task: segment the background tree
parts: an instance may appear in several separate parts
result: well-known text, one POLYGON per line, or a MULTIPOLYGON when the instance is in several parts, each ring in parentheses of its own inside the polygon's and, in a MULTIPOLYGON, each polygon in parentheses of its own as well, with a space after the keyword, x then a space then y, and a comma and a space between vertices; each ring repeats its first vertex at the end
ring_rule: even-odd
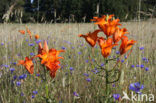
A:
POLYGON ((138 15, 142 19, 152 18, 156 17, 156 0, 34 0, 31 4, 31 0, 1 0, 0 9, 0 22, 21 22, 25 23, 30 22, 37 22, 41 23, 54 22, 90 22, 90 18, 91 19, 95 16, 100 16, 106 14, 115 14, 115 16, 120 18, 122 20, 120 21, 125 21, 129 20, 138 19, 138 15))

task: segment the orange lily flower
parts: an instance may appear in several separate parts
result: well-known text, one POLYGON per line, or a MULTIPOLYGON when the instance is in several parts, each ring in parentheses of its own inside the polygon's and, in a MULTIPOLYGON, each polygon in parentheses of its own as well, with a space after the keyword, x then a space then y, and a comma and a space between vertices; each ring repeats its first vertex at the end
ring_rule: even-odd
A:
POLYGON ((50 75, 53 79, 56 75, 56 73, 59 68, 60 68, 59 64, 61 63, 59 61, 54 63, 52 62, 48 64, 50 65, 46 65, 47 69, 50 70, 50 75))
POLYGON ((116 43, 119 41, 120 41, 120 40, 124 34, 128 34, 127 29, 126 28, 120 29, 121 28, 117 28, 117 30, 113 36, 113 40, 115 44, 116 43))
POLYGON ((24 35, 25 33, 25 31, 23 30, 19 30, 20 33, 24 35))
POLYGON ((64 52, 64 50, 62 50, 50 49, 48 53, 44 52, 41 53, 43 54, 39 54, 36 56, 42 59, 41 64, 45 64, 46 66, 46 63, 51 62, 55 62, 59 60, 57 59, 64 59, 62 57, 58 57, 58 56, 60 52, 64 52))
POLYGON ((96 23, 94 24, 103 25, 109 22, 110 22, 110 21, 114 15, 112 15, 114 14, 110 15, 109 14, 108 19, 106 15, 103 15, 103 16, 99 18, 100 17, 92 17, 94 18, 90 20, 92 21, 96 21, 96 23), (106 19, 107 19, 107 20, 106 21, 106 19))
POLYGON ((95 46, 98 36, 97 37, 98 33, 99 32, 102 30, 95 30, 94 32, 90 33, 90 32, 86 35, 84 35, 80 34, 79 37, 81 37, 85 38, 85 39, 93 48, 95 46))
POLYGON ((106 21, 106 16, 104 15, 105 16, 100 17, 102 18, 94 17, 95 18, 91 20, 94 21, 95 21, 97 22, 94 24, 98 24, 99 28, 104 32, 104 34, 108 37, 114 34, 116 31, 118 25, 122 25, 117 22, 121 21, 118 19, 111 20, 114 15, 109 15, 106 21))
POLYGON ((26 26, 27 33, 29 34, 31 40, 32 36, 31 32, 26 26))
POLYGON ((99 45, 101 49, 101 52, 102 54, 105 58, 109 56, 113 47, 117 45, 118 44, 112 44, 113 41, 112 38, 108 38, 106 41, 103 37, 100 37, 98 40, 99 45))
POLYGON ((128 51, 130 48, 131 50, 132 45, 135 45, 133 44, 137 42, 133 40, 128 40, 128 37, 124 36, 123 35, 122 42, 120 48, 120 54, 122 55, 128 51))
POLYGON ((41 41, 38 45, 38 54, 41 54, 43 49, 42 46, 41 41))
POLYGON ((37 33, 35 36, 36 41, 38 38, 39 40, 39 35, 37 33))
POLYGON ((41 60, 41 64, 44 64, 49 71, 50 69, 50 75, 53 79, 55 77, 56 73, 56 71, 60 68, 59 63, 60 65, 59 59, 63 59, 63 57, 59 57, 59 53, 62 52, 64 52, 64 50, 60 50, 52 49, 49 50, 48 46, 46 41, 44 41, 44 45, 42 49, 42 45, 43 44, 39 43, 38 51, 38 55, 34 56, 37 57, 39 57, 41 60))
POLYGON ((38 54, 42 54, 43 52, 48 53, 49 51, 49 49, 46 41, 44 41, 44 45, 43 48, 41 43, 38 44, 38 54))
POLYGON ((111 21, 106 24, 102 25, 99 25, 100 29, 104 32, 107 37, 108 37, 115 34, 116 31, 118 27, 116 26, 121 25, 117 22, 119 22, 119 19, 114 19, 116 20, 111 21))
POLYGON ((106 18, 106 16, 104 14, 103 16, 99 18, 97 17, 92 17, 94 18, 90 20, 92 21, 96 21, 95 25, 96 24, 103 25, 107 23, 106 18))
POLYGON ((18 64, 18 65, 22 65, 25 66, 25 67, 30 74, 33 74, 34 70, 34 65, 32 61, 32 57, 30 60, 28 57, 25 57, 25 62, 24 60, 20 60, 18 64))

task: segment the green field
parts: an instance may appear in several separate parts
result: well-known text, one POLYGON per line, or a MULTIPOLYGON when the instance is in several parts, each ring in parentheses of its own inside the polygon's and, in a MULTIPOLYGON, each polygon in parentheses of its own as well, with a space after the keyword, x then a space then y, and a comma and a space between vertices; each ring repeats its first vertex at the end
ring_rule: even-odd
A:
MULTIPOLYGON (((0 66, 0 103, 66 103, 105 103, 105 87, 106 89, 104 73, 102 70, 95 70, 96 61, 100 65, 104 62, 104 58, 101 54, 100 49, 98 46, 94 48, 94 53, 93 55, 91 47, 87 44, 85 40, 79 37, 78 38, 78 34, 83 34, 94 31, 98 26, 93 24, 88 23, 84 24, 71 23, 69 24, 0 24, 0 66), (49 48, 54 48, 58 50, 65 49, 65 52, 60 55, 65 58, 61 60, 61 68, 57 71, 56 76, 53 80, 50 76, 48 72, 46 72, 46 79, 42 80, 43 70, 44 69, 39 63, 35 64, 34 73, 33 75, 30 75, 23 66, 19 66, 15 65, 20 60, 24 60, 25 56, 31 56, 30 53, 34 53, 36 55, 38 51, 38 46, 34 40, 30 40, 28 36, 19 34, 18 30, 25 30, 26 25, 30 29, 33 34, 40 34, 40 40, 47 40, 49 48), (27 77, 24 79, 19 79, 19 75, 27 74, 27 77), (34 46, 29 46, 28 43, 34 43, 34 46), (17 82, 21 82, 21 86, 17 86, 17 82), (11 72, 10 68, 14 68, 15 70, 11 72), (33 93, 33 91, 37 91, 37 94, 33 93), (36 76, 39 72, 40 76, 36 76), (87 77, 84 73, 88 73, 87 77), (91 81, 88 80, 90 77, 91 81), (76 91, 77 95, 75 93, 76 91)), ((121 69, 123 73, 119 81, 115 83, 109 84, 109 89, 110 93, 108 97, 112 99, 108 103, 114 102, 119 103, 112 98, 112 94, 119 94, 123 97, 123 90, 130 95, 132 90, 129 90, 129 85, 132 83, 139 82, 144 85, 144 89, 142 91, 143 94, 152 94, 156 96, 156 44, 155 46, 156 36, 156 20, 151 21, 137 22, 124 22, 120 24, 127 28, 129 33, 128 37, 137 41, 137 43, 133 46, 132 51, 128 59, 122 58, 123 62, 118 69, 121 69), (140 51, 140 47, 144 47, 144 49, 140 51), (147 66, 149 69, 147 72, 145 69, 147 66), (143 60, 145 57, 147 61, 143 60), (141 68, 140 65, 145 66, 141 68), (137 64, 140 67, 136 67, 137 64), (135 67, 131 66, 134 65, 135 67)), ((115 49, 113 49, 111 54, 109 58, 112 58, 117 55, 116 52, 119 46, 115 49)), ((107 65, 109 70, 115 65, 115 60, 107 65)), ((121 103, 131 103, 131 101, 126 100, 122 100, 121 103)), ((146 103, 146 98, 145 100, 135 103, 146 103)), ((156 97, 154 98, 156 102, 156 97)), ((102 33, 99 35, 103 35, 102 33)))

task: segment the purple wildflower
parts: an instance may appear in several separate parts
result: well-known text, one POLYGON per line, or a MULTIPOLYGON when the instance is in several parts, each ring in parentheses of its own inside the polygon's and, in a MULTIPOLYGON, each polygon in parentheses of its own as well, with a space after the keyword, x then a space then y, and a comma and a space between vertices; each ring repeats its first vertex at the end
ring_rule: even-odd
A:
POLYGON ((119 95, 121 94, 113 94, 113 98, 116 100, 119 100, 121 96, 119 95))
POLYGON ((25 93, 21 92, 21 96, 24 96, 24 94, 25 93))
POLYGON ((125 60, 121 60, 121 63, 125 62, 123 61, 125 60))
POLYGON ((64 50, 66 49, 64 46, 60 47, 64 50))
POLYGON ((77 97, 80 96, 75 92, 73 92, 73 95, 77 97))
POLYGON ((144 65, 142 64, 139 66, 142 68, 144 68, 144 65))
POLYGON ((102 63, 101 66, 104 66, 104 63, 102 63))
POLYGON ((136 66, 132 65, 131 64, 131 68, 134 68, 136 66))
POLYGON ((34 94, 33 96, 32 94, 32 99, 35 98, 34 94))
POLYGON ((40 76, 41 75, 37 73, 36 76, 40 76))
POLYGON ((139 66, 137 63, 136 67, 140 67, 139 66))
POLYGON ((149 71, 149 68, 147 67, 144 69, 147 71, 149 71))
POLYGON ((90 62, 88 61, 90 60, 85 60, 86 63, 90 62))
POLYGON ((23 74, 19 76, 19 79, 25 79, 27 76, 27 74, 23 74))
POLYGON ((36 55, 34 53, 30 53, 31 57, 32 56, 36 55))
POLYGON ((83 53, 79 52, 77 53, 80 55, 83 53))
POLYGON ((86 73, 82 74, 87 77, 90 75, 86 73))
POLYGON ((17 81, 16 84, 18 86, 22 85, 21 84, 21 82, 17 81))
POLYGON ((1 43, 1 45, 4 45, 4 43, 1 43))
POLYGON ((69 68, 71 72, 72 71, 75 69, 72 67, 69 68))
POLYGON ((125 56, 124 56, 126 60, 127 58, 126 54, 125 56))
POLYGON ((131 83, 129 87, 129 89, 136 92, 137 93, 141 92, 139 91, 141 90, 145 87, 138 82, 135 83, 131 83))
POLYGON ((33 91, 34 96, 35 95, 38 94, 38 91, 33 91))
POLYGON ((42 41, 40 40, 37 40, 35 41, 37 45, 38 44, 42 41))
POLYGON ((116 51, 116 54, 120 54, 120 52, 118 51, 116 51))
POLYGON ((145 48, 143 47, 138 48, 141 50, 142 50, 145 48))
POLYGON ((30 46, 34 46, 34 43, 29 43, 28 45, 30 46))
POLYGON ((87 78, 86 81, 91 82, 91 79, 89 78, 87 78))
POLYGON ((10 70, 12 74, 15 69, 16 68, 10 68, 9 70, 10 70))

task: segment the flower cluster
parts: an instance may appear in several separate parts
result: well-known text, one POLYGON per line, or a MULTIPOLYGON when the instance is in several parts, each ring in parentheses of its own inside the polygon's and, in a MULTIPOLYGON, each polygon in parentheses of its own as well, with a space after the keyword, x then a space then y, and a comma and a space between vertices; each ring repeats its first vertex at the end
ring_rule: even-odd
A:
MULTIPOLYGON (((31 40, 32 38, 32 34, 30 30, 29 31, 28 27, 26 27, 26 31, 24 30, 19 30, 19 32, 23 35, 25 35, 27 33, 29 36, 31 40)), ((36 35, 34 36, 36 40, 39 39, 39 35, 38 34, 34 34, 36 35)))
MULTIPOLYGON (((64 50, 57 50, 53 48, 49 50, 47 43, 47 41, 44 41, 44 43, 43 48, 41 42, 38 43, 38 53, 37 55, 33 54, 33 57, 29 58, 30 57, 25 57, 25 60, 19 60, 18 65, 23 65, 31 75, 32 74, 34 73, 34 66, 33 59, 38 58, 36 57, 40 58, 40 60, 41 64, 47 68, 48 71, 49 69, 50 73, 50 75, 53 79, 56 75, 56 71, 60 68, 60 63, 59 59, 63 59, 63 57, 59 57, 60 52, 64 52, 64 50)), ((32 37, 31 32, 27 27, 27 32, 29 35, 31 40, 32 37)), ((22 34, 25 34, 25 31, 23 30, 18 31, 22 34)), ((37 35, 35 35, 35 38, 36 40, 40 37, 37 35)))
POLYGON ((79 34, 79 38, 80 37, 86 38, 84 39, 89 43, 91 47, 94 47, 96 44, 97 41, 99 45, 100 46, 102 55, 106 58, 107 57, 111 54, 111 51, 113 47, 118 45, 117 43, 121 40, 122 42, 120 46, 120 49, 119 50, 121 55, 125 54, 130 48, 131 50, 132 45, 137 42, 133 40, 128 40, 128 37, 124 35, 128 33, 126 28, 122 28, 122 29, 117 26, 122 25, 118 22, 121 20, 117 19, 113 19, 113 16, 115 15, 109 15, 108 17, 105 15, 101 17, 95 17, 90 21, 95 21, 95 24, 97 24, 99 28, 100 29, 96 30, 93 32, 92 33, 90 32, 85 35, 81 34, 79 34), (106 37, 105 38, 103 37, 98 37, 98 33, 100 32, 103 32, 104 33, 106 37))

